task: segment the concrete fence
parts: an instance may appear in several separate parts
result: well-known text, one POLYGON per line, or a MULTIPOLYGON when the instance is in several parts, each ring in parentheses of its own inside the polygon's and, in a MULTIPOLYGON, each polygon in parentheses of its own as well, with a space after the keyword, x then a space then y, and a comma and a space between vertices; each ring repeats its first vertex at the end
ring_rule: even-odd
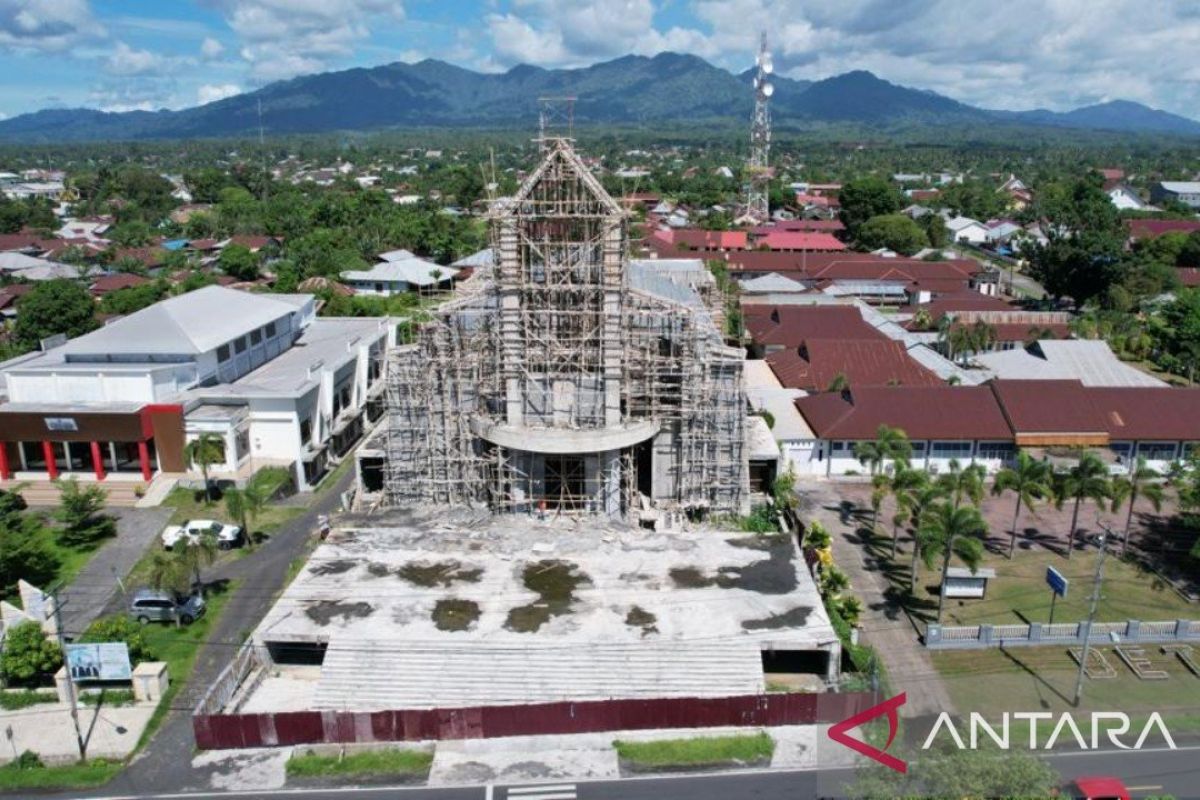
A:
MULTIPOLYGON (((932 623, 927 625, 924 641, 926 648, 936 650, 961 649, 980 649, 1003 646, 1082 645, 1087 629, 1087 622, 1049 624, 1042 623, 997 625, 948 626, 932 623)), ((1200 621, 1178 620, 1147 622, 1136 620, 1107 623, 1093 623, 1091 638, 1093 644, 1111 643, 1113 634, 1123 643, 1141 643, 1192 642, 1200 645, 1200 621)))

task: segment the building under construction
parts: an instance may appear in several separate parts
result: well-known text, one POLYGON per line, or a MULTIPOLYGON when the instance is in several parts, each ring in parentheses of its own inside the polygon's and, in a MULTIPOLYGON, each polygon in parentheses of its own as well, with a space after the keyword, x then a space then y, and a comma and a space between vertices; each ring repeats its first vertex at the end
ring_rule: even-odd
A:
POLYGON ((687 281, 646 263, 630 264, 625 213, 583 164, 568 138, 543 139, 544 158, 513 197, 494 202, 490 218, 492 265, 480 269, 418 332, 415 343, 395 349, 388 379, 388 419, 384 443, 383 503, 394 506, 415 503, 474 504, 502 512, 554 511, 652 518, 677 513, 693 516, 744 512, 748 499, 742 350, 725 345, 710 308, 687 281))

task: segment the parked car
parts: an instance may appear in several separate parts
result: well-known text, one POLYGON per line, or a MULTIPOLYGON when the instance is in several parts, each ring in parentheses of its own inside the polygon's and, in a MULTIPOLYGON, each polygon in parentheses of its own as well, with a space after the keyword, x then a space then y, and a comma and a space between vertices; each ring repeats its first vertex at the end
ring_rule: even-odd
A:
POLYGON ((134 596, 130 603, 129 616, 144 625, 153 622, 178 622, 184 625, 189 625, 205 613, 205 602, 199 595, 179 596, 169 592, 141 588, 134 596))
POLYGON ((242 529, 238 526, 213 520, 189 520, 182 525, 176 526, 169 526, 162 532, 161 537, 164 548, 170 550, 182 539, 186 537, 189 542, 193 544, 199 541, 202 536, 210 535, 215 538, 220 549, 228 549, 239 546, 242 542, 242 529))
POLYGON ((1130 792, 1119 778, 1106 776, 1088 776, 1076 778, 1064 788, 1064 796, 1084 800, 1130 800, 1130 792))

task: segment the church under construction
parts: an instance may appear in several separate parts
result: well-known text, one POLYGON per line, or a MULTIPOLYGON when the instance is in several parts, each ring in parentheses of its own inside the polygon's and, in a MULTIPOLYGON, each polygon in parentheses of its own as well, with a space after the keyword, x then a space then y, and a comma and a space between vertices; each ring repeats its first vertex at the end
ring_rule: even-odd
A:
POLYGON ((418 330, 415 343, 394 350, 387 383, 388 418, 384 438, 383 504, 393 506, 421 503, 486 506, 498 512, 555 511, 648 519, 676 513, 697 516, 745 512, 748 501, 742 349, 727 346, 713 318, 716 311, 686 282, 647 262, 630 262, 626 213, 584 165, 568 138, 543 139, 544 158, 513 197, 494 202, 490 218, 492 265, 482 268, 418 330))

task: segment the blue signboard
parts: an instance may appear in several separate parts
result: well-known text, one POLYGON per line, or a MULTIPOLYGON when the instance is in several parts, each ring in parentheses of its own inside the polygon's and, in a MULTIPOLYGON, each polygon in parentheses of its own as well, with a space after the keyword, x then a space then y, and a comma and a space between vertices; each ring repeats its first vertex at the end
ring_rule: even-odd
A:
POLYGON ((1058 570, 1048 565, 1045 580, 1056 596, 1066 597, 1068 590, 1069 580, 1062 575, 1058 570))

